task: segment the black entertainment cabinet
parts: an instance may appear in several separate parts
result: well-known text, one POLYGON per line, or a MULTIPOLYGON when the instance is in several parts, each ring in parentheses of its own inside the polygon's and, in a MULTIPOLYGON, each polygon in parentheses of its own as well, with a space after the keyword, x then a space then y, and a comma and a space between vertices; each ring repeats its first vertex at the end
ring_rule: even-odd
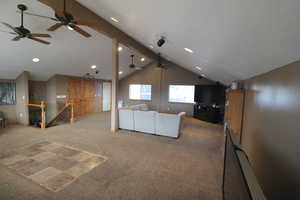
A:
POLYGON ((224 119, 225 94, 225 92, 226 88, 219 84, 217 85, 196 85, 195 88, 195 102, 196 102, 194 106, 194 118, 204 121, 210 122, 213 123, 222 123, 224 119))

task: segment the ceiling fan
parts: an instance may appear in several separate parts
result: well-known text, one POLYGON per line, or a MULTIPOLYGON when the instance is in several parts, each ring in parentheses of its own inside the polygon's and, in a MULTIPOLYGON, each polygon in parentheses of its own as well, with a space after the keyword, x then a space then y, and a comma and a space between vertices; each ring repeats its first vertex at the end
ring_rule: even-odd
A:
POLYGON ((19 4, 18 7, 21 13, 21 26, 19 27, 15 27, 10 25, 10 24, 4 22, 0 22, 7 27, 12 30, 12 32, 6 31, 0 31, 2 32, 6 32, 12 35, 15 35, 15 38, 12 39, 12 41, 18 41, 23 38, 27 38, 35 41, 40 43, 47 44, 47 45, 51 43, 48 42, 40 39, 37 37, 44 37, 48 38, 52 37, 48 34, 31 33, 30 30, 26 29, 23 24, 23 19, 24 11, 28 9, 27 8, 25 5, 21 4, 19 4))
POLYGON ((61 11, 57 9, 53 10, 55 11, 55 18, 36 14, 27 12, 24 12, 24 14, 38 17, 45 18, 49 19, 56 22, 56 24, 55 24, 48 29, 48 31, 55 31, 63 26, 65 26, 69 28, 70 30, 74 30, 80 34, 88 38, 92 36, 87 32, 80 28, 78 25, 88 26, 92 26, 94 24, 91 22, 86 22, 78 20, 75 20, 74 16, 71 13, 67 12, 66 1, 67 0, 64 0, 63 11, 61 11))
POLYGON ((131 64, 129 66, 130 69, 141 70, 142 70, 142 67, 138 66, 137 67, 134 63, 134 59, 135 55, 132 54, 131 57, 131 64))

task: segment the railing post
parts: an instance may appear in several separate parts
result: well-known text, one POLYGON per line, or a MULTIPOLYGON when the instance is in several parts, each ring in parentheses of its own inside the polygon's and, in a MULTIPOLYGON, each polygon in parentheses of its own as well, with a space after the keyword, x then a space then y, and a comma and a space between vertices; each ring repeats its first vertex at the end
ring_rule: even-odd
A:
POLYGON ((74 122, 74 104, 73 100, 71 101, 70 102, 71 110, 71 114, 70 123, 73 124, 74 122))
POLYGON ((41 120, 42 120, 41 124, 41 128, 44 129, 46 128, 46 123, 45 108, 45 104, 42 100, 41 105, 41 120))

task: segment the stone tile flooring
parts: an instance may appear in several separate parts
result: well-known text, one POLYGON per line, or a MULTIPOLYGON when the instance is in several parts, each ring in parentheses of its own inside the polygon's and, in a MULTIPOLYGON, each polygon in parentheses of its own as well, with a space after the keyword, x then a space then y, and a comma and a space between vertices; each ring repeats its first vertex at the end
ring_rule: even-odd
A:
POLYGON ((78 178, 83 174, 87 173, 107 160, 107 158, 103 156, 94 154, 56 143, 45 141, 33 145, 8 152, 0 154, 0 163, 8 168, 40 185, 49 190, 54 192, 58 192, 78 178))

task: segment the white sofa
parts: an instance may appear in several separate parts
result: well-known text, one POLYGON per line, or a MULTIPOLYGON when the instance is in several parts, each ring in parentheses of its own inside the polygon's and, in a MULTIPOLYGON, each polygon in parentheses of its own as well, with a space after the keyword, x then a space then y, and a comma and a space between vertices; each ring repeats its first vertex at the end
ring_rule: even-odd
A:
POLYGON ((176 138, 178 137, 181 130, 182 124, 182 117, 186 114, 183 112, 178 114, 177 114, 157 113, 156 118, 156 132, 160 134, 159 135, 171 137, 176 138))
POLYGON ((133 106, 121 108, 119 110, 119 125, 121 129, 132 130, 145 133, 170 137, 174 138, 178 138, 181 130, 182 118, 186 113, 173 114, 161 113, 154 111, 149 111, 147 104, 141 104, 133 106))

